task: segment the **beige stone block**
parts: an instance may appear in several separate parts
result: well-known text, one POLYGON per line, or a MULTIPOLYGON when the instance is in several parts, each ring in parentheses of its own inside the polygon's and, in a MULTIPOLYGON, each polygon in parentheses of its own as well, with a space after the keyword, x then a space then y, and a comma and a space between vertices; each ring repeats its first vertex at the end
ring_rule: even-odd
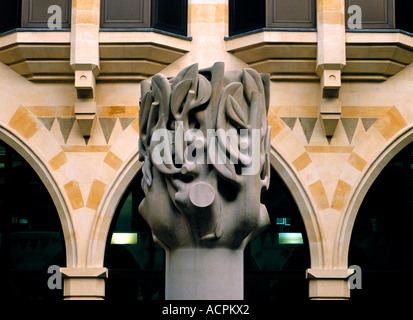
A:
POLYGON ((66 300, 75 299, 75 300, 88 299, 102 299, 105 295, 105 281, 104 279, 108 277, 108 270, 105 268, 60 268, 64 278, 64 288, 63 294, 66 300))
POLYGON ((338 180, 337 186, 334 194, 331 206, 334 209, 340 211, 343 209, 347 195, 348 195, 351 189, 351 185, 341 180, 338 180))
POLYGON ((318 13, 322 12, 333 11, 343 11, 344 9, 343 1, 339 0, 318 0, 317 3, 317 11, 318 13))
POLYGON ((8 124, 9 126, 21 134, 24 138, 29 139, 37 132, 38 128, 38 124, 37 122, 27 109, 23 107, 19 107, 14 114, 10 120, 8 124))
POLYGON ((90 24, 99 25, 99 18, 100 18, 98 10, 76 10, 76 19, 75 23, 78 24, 90 24))
POLYGON ((295 134, 285 125, 285 129, 280 132, 277 136, 272 142, 277 148, 284 156, 284 157, 290 161, 297 159, 305 150, 302 146, 295 134))
POLYGON ((348 279, 354 271, 345 269, 308 269, 306 276, 309 280, 309 297, 314 300, 343 300, 350 298, 350 287, 348 283, 348 279))
POLYGON ((318 180, 318 181, 314 183, 308 187, 314 201, 316 205, 319 210, 323 210, 329 208, 329 205, 327 196, 325 191, 324 186, 321 180, 318 180))
POLYGON ((119 171, 116 171, 106 163, 103 163, 99 168, 98 172, 96 174, 95 179, 100 181, 106 184, 106 185, 110 185, 112 183, 116 176, 118 172, 119 171))
MULTIPOLYGON (((95 92, 96 82, 95 77, 92 70, 76 70, 75 73, 75 87, 77 91, 78 100, 79 99, 90 99, 95 97, 94 90, 95 92)), ((78 112, 85 113, 78 110, 80 108, 77 106, 75 108, 75 113, 80 113, 78 112)), ((93 108, 93 112, 95 112, 95 108, 93 108)))
POLYGON ((311 185, 315 183, 320 180, 320 176, 318 170, 313 163, 311 163, 299 172, 300 179, 307 185, 311 185))
POLYGON ((352 146, 305 146, 304 148, 310 153, 350 153, 353 151, 354 147, 352 146))
POLYGON ((379 119, 373 125, 386 140, 388 140, 392 137, 399 131, 404 128, 407 124, 405 120, 396 107, 393 107, 387 112, 379 119))
MULTIPOLYGON (((302 101, 299 101, 298 105, 293 108, 289 107, 281 107, 280 110, 280 117, 308 117, 313 118, 318 117, 319 111, 319 107, 314 105, 308 106, 303 106, 301 105, 302 101)), ((318 90, 318 88, 313 88, 314 91, 318 90)), ((281 92, 275 92, 274 93, 278 94, 281 92)), ((301 94, 298 91, 297 94, 301 94)), ((280 91, 282 90, 280 87, 280 91)), ((273 92, 270 93, 273 94, 273 92)))
POLYGON ((79 10, 98 10, 100 7, 100 0, 72 0, 72 8, 79 10))
POLYGON ((139 135, 139 119, 135 119, 130 125, 131 129, 132 127, 139 135))
POLYGON ((124 134, 118 137, 117 141, 112 146, 110 150, 115 154, 121 159, 127 159, 133 154, 137 153, 138 151, 138 142, 137 144, 138 135, 135 130, 128 130, 129 128, 128 127, 127 132, 129 134, 124 134))
POLYGON ((105 163, 115 170, 117 170, 122 166, 123 162, 117 155, 110 151, 109 151, 104 160, 105 163))
POLYGON ((76 210, 81 208, 84 207, 84 203, 81 191, 79 185, 80 184, 76 181, 73 180, 68 183, 64 185, 64 188, 66 193, 68 197, 73 210, 76 210))
POLYGON ((376 156, 381 148, 383 147, 386 142, 385 138, 381 134, 373 125, 368 132, 359 134, 354 137, 353 143, 355 146, 353 151, 363 159, 368 162, 376 156))
POLYGON ((62 145, 62 149, 67 153, 87 153, 91 154, 96 153, 107 153, 111 147, 110 146, 100 145, 69 145, 71 146, 62 145))
POLYGON ((344 26, 345 18, 343 11, 337 10, 333 10, 335 11, 329 11, 319 12, 318 15, 318 19, 321 23, 329 25, 340 25, 344 26))
POLYGON ((349 155, 346 153, 311 153, 310 156, 323 184, 324 189, 329 202, 330 204, 332 200, 337 186, 337 181, 338 181, 344 165, 347 161, 349 155))
POLYGON ((29 110, 38 117, 69 117, 74 115, 74 107, 72 106, 28 106, 27 109, 29 110))
POLYGON ((30 140, 30 144, 32 148, 38 150, 39 153, 44 157, 45 161, 49 160, 57 154, 62 151, 59 142, 55 138, 53 134, 52 134, 45 128, 40 127, 38 131, 32 136, 30 140))
POLYGON ((53 170, 57 170, 62 166, 67 163, 67 159, 66 154, 62 151, 59 153, 49 161, 49 163, 53 170))
POLYGON ((358 170, 348 163, 343 164, 343 168, 339 178, 350 185, 354 186, 357 182, 360 177, 360 171, 358 170))
POLYGON ((307 152, 304 153, 292 162, 297 171, 300 171, 309 165, 312 161, 307 152))
POLYGON ((91 209, 95 210, 97 209, 103 195, 106 188, 106 184, 101 181, 97 180, 95 180, 92 185, 90 190, 89 195, 86 206, 91 209))
MULTIPOLYGON (((323 114, 340 114, 342 111, 341 102, 337 99, 322 99, 320 102, 319 108, 319 112, 323 114)), ((330 71, 332 75, 340 72, 336 70, 326 70, 322 73, 326 72, 326 73, 327 78, 330 71)), ((334 83, 331 83, 331 87, 332 89, 336 89, 340 88, 340 84, 336 82, 337 86, 334 86, 334 83)))
POLYGON ((353 152, 352 152, 349 157, 348 161, 350 165, 357 169, 358 171, 362 171, 366 165, 367 163, 367 161, 365 160, 357 154, 353 152))
POLYGON ((321 76, 321 71, 329 69, 332 70, 340 70, 346 65, 345 44, 345 29, 344 24, 342 24, 337 21, 329 24, 325 23, 322 23, 317 26, 318 30, 318 40, 317 63, 317 73, 321 76))
POLYGON ((269 112, 268 117, 268 125, 271 126, 271 139, 274 139, 281 131, 283 129, 287 127, 285 123, 277 116, 269 112))
POLYGON ((196 3, 188 5, 188 23, 228 23, 228 4, 212 3, 196 3))

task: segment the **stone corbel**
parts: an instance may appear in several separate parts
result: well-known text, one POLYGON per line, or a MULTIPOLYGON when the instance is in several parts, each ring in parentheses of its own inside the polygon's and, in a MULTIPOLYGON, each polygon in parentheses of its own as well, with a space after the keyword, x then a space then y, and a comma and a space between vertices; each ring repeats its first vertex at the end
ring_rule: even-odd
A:
POLYGON ((309 297, 313 300, 346 300, 350 298, 350 287, 348 283, 349 277, 354 273, 354 269, 306 269, 306 278, 309 279, 309 297))
POLYGON ((90 0, 88 1, 76 1, 72 2, 71 37, 71 49, 70 64, 75 74, 75 87, 77 95, 77 99, 75 103, 75 115, 82 134, 86 142, 90 136, 93 124, 96 117, 96 78, 100 72, 99 41, 99 16, 100 0, 90 0))
POLYGON ((346 64, 346 47, 345 16, 345 1, 317 0, 317 61, 316 74, 320 77, 321 91, 321 102, 319 108, 319 113, 327 138, 331 138, 333 135, 341 115, 341 105, 339 99, 339 93, 341 86, 341 71, 346 64))
POLYGON ((341 86, 341 71, 342 65, 322 65, 317 72, 320 77, 321 88, 322 92, 322 98, 319 107, 319 113, 320 119, 324 129, 325 135, 328 137, 332 137, 335 131, 337 125, 341 116, 341 104, 339 98, 339 93, 341 86))
POLYGON ((77 100, 75 104, 75 114, 81 133, 85 138, 90 136, 93 123, 96 117, 96 104, 95 99, 96 77, 98 73, 99 68, 95 67, 95 68, 90 67, 89 69, 83 69, 75 70, 75 86, 77 93, 77 100))
POLYGON ((63 278, 63 293, 65 300, 103 300, 105 293, 105 280, 108 276, 108 268, 60 268, 63 278))

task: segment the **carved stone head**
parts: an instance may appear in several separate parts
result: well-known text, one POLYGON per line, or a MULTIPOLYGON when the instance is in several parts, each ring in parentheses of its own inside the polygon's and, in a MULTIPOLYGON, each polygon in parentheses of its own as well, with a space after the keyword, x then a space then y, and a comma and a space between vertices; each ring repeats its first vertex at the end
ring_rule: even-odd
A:
POLYGON ((270 132, 267 121, 269 102, 269 74, 260 74, 251 69, 229 71, 225 72, 223 63, 217 62, 211 68, 199 70, 197 63, 186 68, 173 78, 168 78, 160 74, 154 75, 151 81, 144 81, 141 85, 141 96, 139 116, 140 142, 140 158, 144 161, 142 185, 145 196, 138 209, 151 228, 155 239, 167 250, 190 247, 216 248, 239 248, 245 246, 251 237, 259 232, 270 223, 266 207, 260 203, 261 192, 269 186, 270 164, 269 160, 270 132))

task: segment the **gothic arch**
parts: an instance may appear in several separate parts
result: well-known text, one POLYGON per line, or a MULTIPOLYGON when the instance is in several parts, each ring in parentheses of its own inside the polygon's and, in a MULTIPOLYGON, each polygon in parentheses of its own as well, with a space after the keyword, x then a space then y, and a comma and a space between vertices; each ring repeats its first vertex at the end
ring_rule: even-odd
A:
MULTIPOLYGON (((89 266, 99 267, 103 266, 104 257, 106 242, 110 226, 117 206, 123 194, 134 177, 143 164, 139 161, 139 154, 137 149, 122 166, 113 182, 107 187, 97 211, 97 214, 92 229, 91 240, 89 243, 87 262, 89 266)), ((271 164, 278 173, 292 194, 300 211, 306 230, 310 246, 311 263, 313 268, 324 266, 323 259, 321 237, 316 215, 313 204, 305 189, 294 170, 290 165, 273 146, 271 152, 271 164)))
POLYGON ((23 157, 35 171, 47 189, 52 199, 57 210, 62 227, 65 243, 67 266, 75 266, 79 263, 77 244, 72 218, 67 200, 62 192, 49 167, 44 160, 27 142, 11 129, 7 128, 2 124, 0 124, 0 138, 23 157))
POLYGON ((277 172, 290 191, 298 207, 303 220, 307 235, 310 248, 311 268, 322 268, 324 265, 324 257, 322 245, 320 229, 314 204, 313 204, 310 196, 308 195, 307 190, 299 178, 296 172, 287 160, 272 146, 271 151, 271 164, 277 172))
POLYGON ((335 254, 334 259, 334 266, 340 268, 347 268, 350 240, 354 224, 358 211, 363 200, 369 189, 384 167, 389 163, 392 158, 411 142, 413 141, 413 126, 412 124, 406 127, 391 139, 387 143, 381 150, 374 160, 367 165, 357 182, 355 183, 355 187, 352 191, 351 195, 345 204, 338 228, 337 236, 335 240, 334 249, 335 254))
POLYGON ((108 185, 98 207, 94 222, 93 222, 91 235, 88 247, 87 261, 87 265, 91 267, 102 267, 103 265, 106 243, 109 230, 116 208, 129 185, 141 167, 143 163, 139 161, 139 152, 136 150, 122 166, 112 183, 108 185))

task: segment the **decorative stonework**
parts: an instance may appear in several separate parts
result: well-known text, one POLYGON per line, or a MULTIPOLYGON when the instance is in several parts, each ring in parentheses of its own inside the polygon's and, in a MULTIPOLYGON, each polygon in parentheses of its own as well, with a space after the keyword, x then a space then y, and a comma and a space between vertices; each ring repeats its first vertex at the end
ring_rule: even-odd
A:
POLYGON ((266 116, 269 106, 269 77, 251 69, 224 72, 224 63, 216 63, 211 68, 199 70, 197 64, 191 65, 180 72, 176 77, 169 79, 159 73, 153 77, 152 82, 143 82, 140 115, 140 147, 141 159, 144 160, 142 186, 146 196, 139 208, 141 213, 151 227, 155 238, 168 250, 197 247, 238 249, 243 247, 251 237, 269 224, 268 214, 265 206, 260 203, 260 195, 262 190, 268 187, 270 170, 269 155, 270 129, 267 124, 266 116), (163 162, 156 159, 156 152, 160 146, 158 132, 164 132, 164 139, 171 138, 171 151, 165 146, 163 162), (236 132, 236 145, 225 133, 236 132), (208 140, 210 129, 218 133, 208 140), (219 151, 223 157, 223 164, 218 160, 219 151), (258 165, 258 170, 253 173, 254 165, 258 165), (243 133, 248 133, 247 138, 243 137, 243 133), (254 140, 255 132, 259 138, 254 140), (259 157, 254 159, 256 151, 259 157))

